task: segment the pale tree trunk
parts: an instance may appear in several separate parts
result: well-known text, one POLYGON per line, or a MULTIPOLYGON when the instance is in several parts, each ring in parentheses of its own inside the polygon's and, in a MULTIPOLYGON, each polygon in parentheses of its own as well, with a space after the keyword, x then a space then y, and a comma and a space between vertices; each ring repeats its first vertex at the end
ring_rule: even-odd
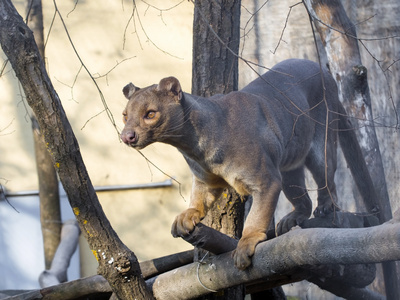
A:
POLYGON ((112 228, 101 207, 81 156, 78 143, 74 135, 58 97, 47 74, 32 33, 9 0, 2 0, 0 4, 0 43, 4 52, 7 56, 24 90, 28 103, 34 111, 61 181, 65 189, 72 208, 82 232, 87 240, 92 251, 99 263, 98 272, 107 279, 119 299, 153 299, 152 294, 146 287, 136 256, 122 242, 112 228))
MULTIPOLYGON (((400 98, 400 53, 400 41, 398 37, 400 32, 400 4, 398 0, 376 1, 359 1, 353 0, 346 9, 350 18, 357 23, 357 31, 358 37, 365 38, 360 45, 361 58, 368 71, 368 83, 373 101, 373 113, 375 120, 375 127, 379 142, 386 177, 389 196, 391 200, 392 212, 400 207, 400 191, 398 187, 400 180, 400 154, 398 150, 400 146, 399 116, 400 98)), ((380 291, 384 285, 380 277, 373 284, 380 291)), ((397 262, 397 273, 400 274, 400 264, 397 262)))
MULTIPOLYGON (((350 120, 355 130, 377 193, 376 209, 368 207, 370 213, 378 213, 379 220, 382 223, 392 218, 391 208, 387 188, 381 154, 375 130, 371 104, 371 100, 367 77, 367 70, 362 64, 355 27, 349 19, 340 1, 308 0, 304 2, 324 45, 329 63, 330 70, 337 83, 339 91, 339 97, 351 119, 350 120)), ((400 295, 395 263, 388 262, 383 264, 386 293, 392 299, 399 299, 400 295)))
POLYGON ((400 88, 398 88, 400 84, 400 20, 398 16, 400 13, 400 3, 396 0, 362 2, 362 5, 357 5, 359 1, 353 0, 353 5, 349 8, 357 23, 357 33, 359 37, 365 38, 360 45, 361 56, 363 64, 367 67, 368 83, 373 101, 373 107, 374 123, 378 138, 384 164, 389 195, 392 206, 392 211, 397 210, 400 206, 400 202, 395 200, 400 199, 400 189, 398 189, 398 184, 400 180, 400 159, 398 150, 400 146, 400 130, 393 130, 399 127, 400 88))
POLYGON ((61 239, 53 260, 51 266, 41 273, 39 277, 39 282, 41 287, 47 287, 68 281, 67 272, 71 258, 75 251, 77 247, 79 239, 80 231, 77 221, 74 219, 70 220, 66 221, 63 225, 61 233, 61 239))
MULTIPOLYGON (((238 58, 230 52, 227 46, 235 53, 238 53, 239 42, 240 38, 240 0, 231 0, 219 2, 206 0, 206 1, 194 1, 193 46, 192 87, 192 94, 207 97, 219 93, 227 93, 238 89, 238 58)), ((225 191, 218 201, 211 208, 202 222, 207 225, 230 236, 240 237, 243 226, 244 208, 243 199, 231 189, 225 191)), ((207 299, 244 299, 244 286, 239 286, 208 297, 207 299)), ((207 252, 199 250, 195 259, 201 260, 205 256, 207 252)))
MULTIPOLYGON (((61 216, 59 196, 58 178, 52 162, 51 157, 47 149, 37 121, 35 115, 31 116, 35 151, 36 163, 39 187, 40 209, 40 215, 42 231, 44 251, 45 261, 45 269, 50 269, 54 255, 60 242, 61 228, 61 216)), ((32 31, 41 56, 44 62, 45 56, 45 52, 43 30, 43 22, 42 5, 41 0, 27 0, 27 24, 32 31)))

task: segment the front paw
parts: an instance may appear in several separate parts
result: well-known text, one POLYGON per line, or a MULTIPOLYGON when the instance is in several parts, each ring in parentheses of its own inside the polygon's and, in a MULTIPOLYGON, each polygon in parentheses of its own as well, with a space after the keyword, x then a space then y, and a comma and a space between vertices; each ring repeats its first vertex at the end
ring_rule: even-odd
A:
POLYGON ((189 208, 176 217, 175 220, 172 225, 171 232, 172 236, 175 237, 180 237, 187 236, 193 231, 195 226, 200 222, 202 218, 201 213, 197 209, 189 208))
POLYGON ((301 223, 309 218, 309 214, 301 212, 297 212, 296 210, 288 214, 280 220, 276 227, 276 233, 277 235, 281 235, 289 231, 291 228, 301 224, 301 223))
POLYGON ((236 250, 234 250, 233 255, 234 262, 236 267, 241 270, 244 270, 251 265, 251 258, 254 254, 256 245, 260 242, 266 240, 266 233, 259 233, 255 232, 257 233, 252 233, 240 239, 236 250))

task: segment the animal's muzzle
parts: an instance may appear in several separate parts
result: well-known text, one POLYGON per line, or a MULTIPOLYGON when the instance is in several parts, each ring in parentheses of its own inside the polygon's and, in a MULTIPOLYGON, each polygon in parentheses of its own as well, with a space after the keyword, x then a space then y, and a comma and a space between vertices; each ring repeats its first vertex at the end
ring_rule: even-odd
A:
POLYGON ((137 143, 138 138, 137 134, 133 131, 129 131, 127 132, 122 132, 121 135, 121 139, 124 143, 128 145, 132 145, 137 143))

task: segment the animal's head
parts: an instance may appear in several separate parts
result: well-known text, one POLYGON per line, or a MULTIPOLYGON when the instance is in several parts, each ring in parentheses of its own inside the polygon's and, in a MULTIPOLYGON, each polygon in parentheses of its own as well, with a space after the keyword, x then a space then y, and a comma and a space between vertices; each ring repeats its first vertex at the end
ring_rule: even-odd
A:
POLYGON ((166 142, 176 136, 183 123, 183 111, 180 102, 182 98, 182 91, 179 81, 173 77, 169 77, 161 80, 158 85, 154 85, 144 88, 139 88, 130 83, 123 88, 123 93, 129 101, 123 113, 123 121, 125 126, 121 133, 121 138, 124 143, 134 148, 141 149, 154 142, 166 142))

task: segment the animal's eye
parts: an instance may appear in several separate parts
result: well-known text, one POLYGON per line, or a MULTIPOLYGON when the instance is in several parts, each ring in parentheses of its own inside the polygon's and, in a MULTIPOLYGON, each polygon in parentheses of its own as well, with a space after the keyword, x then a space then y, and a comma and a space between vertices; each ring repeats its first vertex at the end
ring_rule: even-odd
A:
POLYGON ((156 112, 154 111, 148 111, 145 117, 147 119, 152 119, 156 116, 156 112))
POLYGON ((123 114, 123 122, 126 123, 127 121, 127 113, 125 112, 123 112, 122 116, 123 114))

